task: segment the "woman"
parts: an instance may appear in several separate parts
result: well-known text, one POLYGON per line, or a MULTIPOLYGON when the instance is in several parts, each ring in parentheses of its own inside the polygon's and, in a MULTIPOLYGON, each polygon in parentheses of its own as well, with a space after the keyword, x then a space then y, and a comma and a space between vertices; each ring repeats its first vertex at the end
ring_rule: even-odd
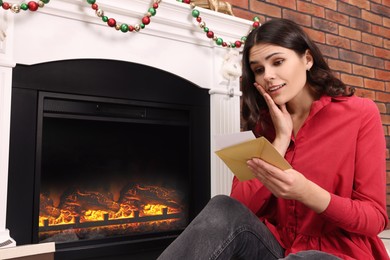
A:
POLYGON ((286 159, 293 169, 283 171, 257 158, 250 159, 247 163, 255 176, 252 180, 241 182, 234 177, 231 198, 226 196, 216 196, 173 243, 163 253, 159 259, 301 259, 389 259, 385 247, 377 235, 388 225, 385 194, 385 140, 378 109, 373 101, 353 96, 353 92, 333 75, 319 50, 298 25, 291 21, 283 19, 273 19, 249 33, 244 47, 242 83, 243 99, 242 113, 246 130, 251 130, 258 136, 265 136, 286 159))

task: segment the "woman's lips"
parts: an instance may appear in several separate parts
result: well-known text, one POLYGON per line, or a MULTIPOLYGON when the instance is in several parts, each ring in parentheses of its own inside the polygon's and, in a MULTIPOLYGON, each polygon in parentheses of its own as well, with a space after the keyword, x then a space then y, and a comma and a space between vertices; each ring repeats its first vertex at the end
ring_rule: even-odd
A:
POLYGON ((271 86, 268 90, 268 92, 271 92, 269 93, 276 91, 281 88, 285 86, 287 84, 285 83, 281 83, 283 84, 275 85, 271 86))

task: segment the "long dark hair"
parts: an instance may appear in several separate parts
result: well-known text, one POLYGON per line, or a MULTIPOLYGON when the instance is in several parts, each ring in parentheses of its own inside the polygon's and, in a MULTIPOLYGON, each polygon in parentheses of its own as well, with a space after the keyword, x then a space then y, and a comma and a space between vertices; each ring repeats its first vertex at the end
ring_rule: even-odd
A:
POLYGON ((263 43, 276 45, 293 50, 300 56, 304 55, 308 49, 313 57, 313 64, 311 68, 307 73, 307 81, 316 93, 320 96, 325 94, 331 96, 339 96, 343 95, 348 96, 353 94, 353 90, 347 88, 345 84, 333 75, 333 73, 325 61, 322 54, 318 48, 303 30, 293 21, 285 19, 274 19, 266 22, 259 27, 250 32, 246 39, 243 51, 242 68, 242 89, 243 95, 242 102, 242 116, 244 120, 244 130, 253 130, 257 122, 261 120, 261 116, 268 108, 263 98, 254 86, 255 78, 249 63, 249 54, 252 47, 258 44, 263 43))

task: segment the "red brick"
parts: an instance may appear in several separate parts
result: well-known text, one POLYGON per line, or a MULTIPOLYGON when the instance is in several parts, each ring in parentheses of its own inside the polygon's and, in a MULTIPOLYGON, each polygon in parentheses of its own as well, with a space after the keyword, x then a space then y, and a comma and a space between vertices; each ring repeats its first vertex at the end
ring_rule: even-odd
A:
POLYGON ((388 71, 376 69, 375 71, 375 75, 377 79, 388 81, 390 81, 390 71, 388 71))
POLYGON ((364 9, 370 10, 370 5, 369 1, 365 0, 344 0, 344 2, 346 2, 354 6, 358 6, 359 8, 364 9))
POLYGON ((254 13, 247 10, 241 9, 242 8, 237 8, 233 7, 233 9, 232 9, 235 16, 238 17, 251 21, 252 21, 253 17, 255 16, 259 17, 261 23, 263 23, 265 21, 265 17, 254 13))
POLYGON ((386 88, 386 92, 390 92, 390 82, 389 81, 385 83, 386 88))
POLYGON ((301 13, 286 9, 284 9, 283 12, 283 18, 289 19, 294 21, 298 24, 309 27, 311 26, 311 16, 301 13))
POLYGON ((348 39, 338 36, 337 36, 330 34, 326 34, 326 43, 333 46, 341 47, 345 49, 350 49, 351 47, 351 41, 348 39))
POLYGON ((291 0, 287 1, 283 0, 267 0, 267 2, 272 3, 276 5, 281 6, 295 10, 296 10, 296 0, 291 0))
POLYGON ((375 90, 380 90, 384 91, 385 89, 385 83, 382 81, 371 79, 364 79, 364 87, 367 88, 375 90))
POLYGON ((380 25, 382 24, 382 16, 374 14, 368 11, 364 10, 362 10, 362 19, 366 20, 372 23, 380 25))
POLYGON ((317 42, 316 46, 317 45, 323 55, 329 57, 336 58, 336 60, 339 56, 338 52, 339 54, 338 48, 327 45, 319 44, 317 42))
MULTIPOLYGON (((325 16, 325 12, 324 8, 317 5, 314 5, 307 2, 299 1, 297 3, 297 10, 300 12, 307 13, 312 15, 316 17, 320 17, 324 18, 325 16)), ((286 2, 288 2, 287 0, 286 2)))
POLYGON ((390 61, 385 61, 385 68, 384 66, 385 69, 390 71, 390 61))
POLYGON ((363 55, 356 52, 346 50, 342 49, 339 50, 340 59, 345 61, 354 62, 352 63, 362 64, 363 59, 363 55))
POLYGON ((390 18, 384 17, 383 18, 383 24, 384 26, 389 28, 390 26, 390 18))
POLYGON ((353 29, 343 26, 339 26, 339 35, 344 36, 346 37, 354 40, 361 41, 361 32, 357 30, 353 29))
POLYGON ((345 84, 353 86, 362 87, 363 87, 363 78, 361 77, 348 74, 341 73, 341 79, 345 84))
POLYGON ((344 13, 354 17, 356 17, 360 18, 361 16, 361 9, 358 7, 347 4, 340 1, 338 1, 338 12, 344 13))
MULTIPOLYGON (((239 7, 245 9, 249 9, 248 0, 229 0, 225 2, 229 2, 233 7, 239 7)), ((233 13, 234 13, 236 17, 237 16, 235 12, 234 11, 233 9, 233 13)))
POLYGON ((312 0, 312 3, 328 8, 333 10, 337 10, 337 1, 335 0, 312 0))
MULTIPOLYGON (((390 0, 382 0, 382 2, 381 3, 386 6, 389 6, 390 8, 390 0)), ((380 2, 379 1, 379 3, 380 3, 380 2)))
POLYGON ((350 27, 357 29, 363 32, 371 32, 371 23, 368 22, 364 20, 352 17, 350 19, 350 27))
POLYGON ((353 74, 362 76, 372 78, 374 78, 375 74, 375 70, 371 68, 364 66, 362 66, 354 64, 352 66, 353 74))
POLYGON ((356 88, 355 96, 356 95, 360 97, 363 97, 368 98, 374 100, 375 100, 375 92, 371 90, 367 89, 360 88, 356 88))
POLYGON ((379 112, 385 114, 386 112, 386 105, 383 103, 376 102, 376 104, 378 108, 379 112))
POLYGON ((350 63, 341 61, 340 60, 328 59, 328 64, 331 69, 335 71, 340 71, 350 73, 352 72, 352 67, 350 63))
MULTIPOLYGON (((383 102, 390 102, 390 93, 388 93, 379 91, 377 92, 376 93, 376 100, 383 102)), ((389 119, 387 122, 386 120, 386 124, 390 124, 390 119, 390 115, 388 115, 388 119, 389 119)))
POLYGON ((371 6, 371 11, 378 14, 379 15, 387 17, 390 17, 390 8, 383 5, 377 4, 372 3, 371 6))
POLYGON ((374 45, 380 47, 384 46, 383 45, 383 38, 381 37, 366 33, 363 32, 362 35, 362 42, 374 45))
POLYGON ((376 25, 372 25, 372 33, 377 35, 382 36, 390 35, 390 29, 388 28, 384 28, 386 27, 376 25))
POLYGON ((322 31, 329 32, 334 34, 338 34, 338 25, 335 23, 328 20, 321 19, 317 18, 313 18, 313 27, 314 29, 318 29, 322 31))
POLYGON ((374 47, 374 54, 376 57, 380 57, 385 59, 390 60, 390 50, 388 50, 381 48, 374 47))
POLYGON ((345 25, 349 25, 349 16, 346 15, 329 9, 326 9, 325 12, 325 18, 328 20, 334 21, 341 24, 345 25))
POLYGON ((388 39, 384 39, 384 42, 383 47, 387 49, 390 49, 390 40, 388 39))
POLYGON ((281 8, 276 6, 254 0, 250 0, 250 3, 251 11, 269 16, 274 17, 281 18, 281 8))
POLYGON ((354 51, 365 54, 372 55, 374 51, 373 46, 359 42, 355 41, 351 41, 351 49, 354 51))
POLYGON ((325 43, 325 33, 320 31, 311 29, 309 28, 303 27, 304 30, 313 41, 320 43, 325 43))
MULTIPOLYGON (((382 124, 388 125, 389 123, 390 125, 390 115, 387 115, 381 114, 381 118, 382 124)), ((389 163, 388 165, 390 165, 389 163)))
POLYGON ((384 60, 376 57, 368 56, 364 55, 363 58, 363 65, 380 69, 384 69, 385 68, 384 64, 384 60))

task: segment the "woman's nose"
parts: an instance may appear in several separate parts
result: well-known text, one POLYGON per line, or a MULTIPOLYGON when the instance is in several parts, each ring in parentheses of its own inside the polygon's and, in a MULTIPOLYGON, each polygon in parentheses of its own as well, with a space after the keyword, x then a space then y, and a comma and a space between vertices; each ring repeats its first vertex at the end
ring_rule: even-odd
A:
POLYGON ((269 68, 265 68, 264 71, 264 80, 268 82, 273 81, 271 80, 275 79, 275 75, 273 70, 269 68))

